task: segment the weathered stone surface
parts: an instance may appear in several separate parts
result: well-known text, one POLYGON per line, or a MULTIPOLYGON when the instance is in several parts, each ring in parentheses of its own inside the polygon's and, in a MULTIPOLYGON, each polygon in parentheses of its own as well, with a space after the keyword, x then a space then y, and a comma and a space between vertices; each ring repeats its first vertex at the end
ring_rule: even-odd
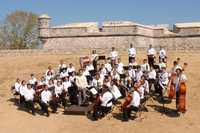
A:
POLYGON ((40 33, 39 31, 40 36, 39 36, 42 41, 44 45, 44 49, 60 49, 71 50, 90 49, 105 49, 110 48, 113 46, 121 50, 124 50, 128 48, 130 43, 133 43, 136 48, 141 49, 147 48, 150 43, 155 47, 164 46, 168 49, 174 50, 191 49, 200 49, 200 23, 197 22, 193 23, 179 23, 174 25, 173 29, 169 29, 169 25, 144 25, 128 21, 115 21, 103 22, 100 28, 98 22, 77 23, 69 24, 65 25, 50 27, 50 17, 47 15, 41 15, 39 18, 39 27, 40 33))

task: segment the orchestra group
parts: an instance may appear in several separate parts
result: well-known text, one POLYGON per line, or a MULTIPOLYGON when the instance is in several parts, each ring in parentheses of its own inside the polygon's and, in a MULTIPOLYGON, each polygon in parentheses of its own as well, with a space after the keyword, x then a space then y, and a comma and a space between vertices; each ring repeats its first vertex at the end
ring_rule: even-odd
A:
POLYGON ((108 56, 101 56, 97 54, 96 50, 93 50, 91 55, 89 55, 89 61, 83 62, 78 72, 73 64, 66 65, 64 61, 60 60, 59 64, 57 69, 53 69, 50 65, 44 74, 40 79, 37 79, 34 74, 30 74, 30 80, 21 80, 17 78, 15 83, 12 88, 15 96, 19 96, 18 101, 19 105, 25 107, 34 115, 36 114, 36 104, 38 104, 43 115, 49 116, 50 115, 49 111, 56 113, 58 108, 64 108, 68 105, 86 106, 91 104, 95 105, 93 107, 92 116, 96 121, 112 111, 113 106, 121 101, 121 109, 123 116, 123 121, 128 121, 131 116, 132 111, 136 113, 136 117, 140 117, 139 112, 142 112, 143 105, 149 96, 155 96, 162 101, 166 95, 170 99, 176 98, 176 109, 177 113, 185 113, 186 109, 185 101, 186 89, 185 83, 187 79, 184 73, 186 69, 187 63, 181 64, 180 58, 175 59, 173 62, 173 66, 171 69, 167 69, 167 54, 164 48, 162 46, 158 52, 150 44, 147 50, 147 57, 144 59, 142 64, 138 64, 136 60, 137 52, 131 43, 127 51, 128 57, 128 65, 124 65, 115 47, 112 48, 108 56), (105 62, 99 61, 103 58, 105 62))

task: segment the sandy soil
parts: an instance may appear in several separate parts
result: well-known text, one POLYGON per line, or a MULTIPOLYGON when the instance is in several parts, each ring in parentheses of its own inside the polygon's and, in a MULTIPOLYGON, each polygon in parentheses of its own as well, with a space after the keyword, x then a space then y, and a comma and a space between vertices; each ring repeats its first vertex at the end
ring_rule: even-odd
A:
MULTIPOLYGON (((200 84, 200 59, 200 54, 190 53, 170 53, 169 56, 168 62, 170 62, 169 66, 171 66, 172 61, 177 57, 181 57, 182 62, 188 62, 189 64, 186 74, 188 78, 188 82, 187 84, 188 88, 187 95, 187 108, 188 110, 186 114, 179 117, 175 116, 172 109, 175 109, 175 102, 166 105, 167 113, 162 115, 160 108, 163 106, 156 102, 148 101, 148 105, 149 112, 145 112, 141 115, 145 118, 141 122, 137 121, 130 121, 126 123, 122 122, 119 118, 120 114, 114 114, 114 117, 109 120, 107 117, 98 121, 92 121, 86 117, 81 115, 63 115, 62 110, 57 114, 51 114, 49 118, 42 116, 38 114, 34 116, 24 111, 19 109, 14 103, 12 99, 13 97, 10 91, 10 85, 14 83, 14 80, 18 77, 22 79, 28 79, 30 74, 31 73, 35 73, 38 78, 46 69, 49 64, 56 68, 60 59, 64 59, 67 63, 72 62, 76 65, 78 65, 78 55, 39 55, 20 57, 21 56, 15 57, 0 57, 0 120, 0 133, 60 133, 64 133, 71 132, 76 133, 80 132, 84 133, 93 132, 99 133, 108 132, 112 132, 118 133, 122 132, 151 133, 175 133, 179 132, 186 133, 198 133, 200 130, 200 116, 199 118, 200 110, 200 94, 198 91, 200 84)), ((138 56, 139 63, 145 57, 140 53, 138 56)), ((122 60, 127 60, 127 55, 122 55, 122 60)))

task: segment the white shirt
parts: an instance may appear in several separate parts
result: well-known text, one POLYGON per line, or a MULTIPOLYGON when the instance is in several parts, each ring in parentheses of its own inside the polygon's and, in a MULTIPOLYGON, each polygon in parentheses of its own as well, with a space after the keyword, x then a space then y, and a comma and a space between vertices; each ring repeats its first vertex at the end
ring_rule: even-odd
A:
POLYGON ((60 78, 63 78, 69 76, 67 71, 64 71, 60 73, 60 78))
POLYGON ((33 85, 37 82, 37 79, 35 78, 31 79, 30 78, 29 82, 32 86, 33 85))
POLYGON ((162 48, 159 52, 159 57, 161 58, 165 58, 166 56, 166 51, 163 49, 162 48))
POLYGON ((147 55, 155 55, 156 53, 155 49, 153 48, 149 48, 147 51, 147 55))
POLYGON ((29 88, 25 89, 24 94, 25 100, 28 101, 30 100, 33 101, 35 92, 35 90, 31 88, 32 89, 27 89, 29 88))
POLYGON ((15 87, 15 91, 18 92, 19 92, 19 91, 21 84, 22 83, 16 82, 14 86, 15 87))
POLYGON ((175 82, 175 85, 176 91, 179 91, 179 85, 180 81, 185 81, 183 82, 187 81, 187 78, 185 74, 180 74, 182 75, 178 76, 174 82, 175 82))
POLYGON ((112 78, 113 79, 120 80, 120 75, 116 73, 117 74, 111 74, 112 78))
POLYGON ((135 57, 136 56, 136 52, 135 48, 129 48, 128 51, 129 57, 135 57))
POLYGON ((145 89, 144 86, 141 85, 138 90, 139 91, 141 95, 140 96, 141 99, 144 99, 144 93, 145 89))
POLYGON ((159 78, 159 82, 164 85, 167 85, 169 81, 168 77, 169 79, 169 74, 166 72, 162 72, 161 74, 160 72, 159 78))
POLYGON ((72 86, 71 82, 70 81, 66 81, 64 82, 63 83, 63 89, 67 92, 68 92, 68 88, 72 86))
POLYGON ((148 78, 151 79, 156 79, 156 71, 154 69, 148 73, 148 78))
POLYGON ((86 66, 86 68, 89 72, 90 71, 94 70, 94 66, 91 64, 90 64, 86 66))
POLYGON ((88 85, 86 77, 83 75, 81 76, 77 76, 76 79, 76 83, 79 88, 83 89, 87 87, 88 87, 88 85))
POLYGON ((136 75, 136 81, 142 80, 141 79, 142 74, 143 76, 143 72, 141 71, 138 72, 137 70, 136 75))
POLYGON ((19 89, 19 91, 20 95, 24 96, 24 94, 27 88, 27 85, 23 85, 25 86, 21 85, 19 89))
POLYGON ((111 51, 110 54, 110 58, 113 60, 117 59, 118 55, 118 52, 116 51, 111 51))
POLYGON ((133 80, 136 76, 136 74, 134 69, 129 69, 128 72, 129 75, 133 80))
POLYGON ((133 98, 130 104, 131 105, 135 107, 139 107, 140 103, 140 94, 136 91, 134 91, 132 95, 132 99, 133 98))
POLYGON ((112 71, 112 67, 110 63, 106 63, 105 66, 105 67, 109 73, 110 72, 112 71))
POLYGON ((50 91, 48 90, 43 90, 41 94, 41 101, 47 104, 51 99, 52 95, 50 91))
POLYGON ((146 64, 142 64, 141 67, 142 72, 145 72, 148 71, 146 72, 150 71, 150 67, 148 63, 144 63, 146 64))
POLYGON ((112 100, 110 103, 109 101, 113 99, 113 94, 112 96, 111 92, 108 91, 104 93, 103 96, 100 96, 101 106, 106 107, 111 107, 112 105, 112 100), (108 102, 109 102, 109 103, 108 104, 108 102))
POLYGON ((104 76, 107 75, 107 71, 105 67, 100 70, 100 74, 104 76))
POLYGON ((68 67, 67 72, 70 73, 75 72, 75 67, 71 66, 73 67, 68 67))
POLYGON ((145 80, 145 82, 142 86, 144 87, 144 91, 148 93, 149 93, 149 84, 147 80, 145 80))
POLYGON ((98 57, 98 54, 92 54, 91 57, 91 61, 93 61, 97 58, 95 57, 98 57))
POLYGON ((115 99, 116 100, 122 96, 120 92, 118 87, 116 85, 112 85, 114 86, 111 86, 110 90, 113 95, 115 99))
POLYGON ((104 85, 103 84, 103 80, 104 79, 100 78, 97 80, 95 77, 92 81, 92 86, 96 87, 104 85))
POLYGON ((62 85, 58 86, 59 85, 55 85, 55 93, 57 98, 58 96, 58 95, 62 93, 63 87, 62 85))

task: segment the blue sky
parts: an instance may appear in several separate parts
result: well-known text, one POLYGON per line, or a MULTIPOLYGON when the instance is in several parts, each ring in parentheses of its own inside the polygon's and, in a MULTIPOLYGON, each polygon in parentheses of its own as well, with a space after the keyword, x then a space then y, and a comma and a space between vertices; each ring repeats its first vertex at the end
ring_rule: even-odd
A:
POLYGON ((0 20, 4 19, 6 15, 16 10, 32 11, 37 14, 48 13, 53 19, 53 25, 57 25, 62 24, 76 22, 98 21, 99 22, 111 20, 128 20, 144 24, 173 24, 179 22, 185 22, 200 21, 200 0, 7 0, 1 1, 0 8, 0 20))

